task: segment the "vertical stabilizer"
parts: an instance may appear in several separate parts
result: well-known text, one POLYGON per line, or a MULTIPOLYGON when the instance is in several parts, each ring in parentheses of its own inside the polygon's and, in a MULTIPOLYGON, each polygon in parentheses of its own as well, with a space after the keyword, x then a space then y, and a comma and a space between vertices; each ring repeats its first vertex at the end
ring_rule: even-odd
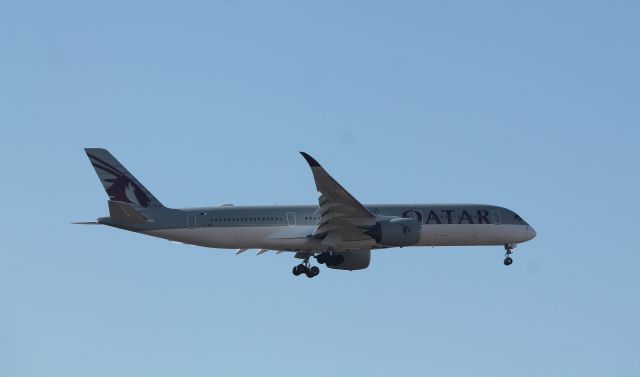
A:
POLYGON ((105 149, 97 148, 85 148, 85 151, 111 201, 123 202, 142 207, 162 207, 161 203, 114 157, 105 149))

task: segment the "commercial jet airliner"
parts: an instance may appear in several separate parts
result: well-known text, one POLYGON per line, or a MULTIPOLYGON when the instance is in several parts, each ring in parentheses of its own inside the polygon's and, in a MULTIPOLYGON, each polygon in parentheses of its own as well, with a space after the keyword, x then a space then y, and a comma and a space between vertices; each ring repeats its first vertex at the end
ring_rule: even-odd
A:
POLYGON ((105 149, 87 148, 86 153, 108 195, 109 217, 100 217, 94 222, 83 222, 79 224, 101 224, 182 243, 221 249, 237 249, 236 255, 251 249, 258 249, 257 255, 270 251, 277 253, 290 252, 303 261, 291 271, 297 276, 303 274, 310 278, 319 275, 319 266, 311 266, 311 258, 331 269, 358 270, 368 268, 371 258, 371 250, 406 246, 450 246, 499 245, 505 248, 504 264, 508 266, 513 262, 511 255, 517 244, 528 241, 536 236, 536 231, 515 212, 498 206, 474 204, 362 204, 329 175, 315 159, 306 153, 300 152, 310 166, 318 193, 318 205, 248 206, 236 206, 228 204, 212 207, 174 209, 166 207, 105 149))

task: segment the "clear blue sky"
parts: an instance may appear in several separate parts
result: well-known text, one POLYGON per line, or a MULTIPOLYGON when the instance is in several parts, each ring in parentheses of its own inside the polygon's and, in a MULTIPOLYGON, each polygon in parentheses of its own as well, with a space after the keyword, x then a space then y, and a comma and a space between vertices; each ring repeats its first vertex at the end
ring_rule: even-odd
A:
POLYGON ((199 2, 3 2, 0 8, 0 147, 2 204, 0 262, 0 376, 390 376, 636 376, 640 375, 639 226, 640 7, 636 1, 371 1, 236 1, 199 2), (505 269, 501 247, 396 249, 375 252, 370 269, 353 273, 323 269, 318 279, 294 278, 289 270, 297 262, 288 254, 253 255, 179 245, 110 228, 69 225, 73 220, 91 220, 107 214, 105 194, 81 148, 107 147, 166 205, 178 207, 199 205, 316 203, 311 171, 296 151, 308 151, 362 202, 478 202, 505 206, 518 212, 538 230, 538 238, 517 248, 514 265, 505 269))

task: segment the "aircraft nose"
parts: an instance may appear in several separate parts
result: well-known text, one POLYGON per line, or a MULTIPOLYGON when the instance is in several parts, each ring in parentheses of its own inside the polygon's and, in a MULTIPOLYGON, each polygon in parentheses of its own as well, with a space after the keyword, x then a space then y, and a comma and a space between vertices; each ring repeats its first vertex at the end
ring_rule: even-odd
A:
POLYGON ((527 231, 530 238, 531 239, 535 238, 537 234, 537 233, 533 227, 529 226, 527 231))

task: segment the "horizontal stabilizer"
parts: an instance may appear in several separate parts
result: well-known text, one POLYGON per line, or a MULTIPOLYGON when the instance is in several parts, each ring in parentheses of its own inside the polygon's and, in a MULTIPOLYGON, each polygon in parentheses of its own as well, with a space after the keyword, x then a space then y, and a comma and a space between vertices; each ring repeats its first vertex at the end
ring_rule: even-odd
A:
POLYGON ((115 201, 109 201, 108 203, 110 215, 110 219, 115 222, 128 223, 138 224, 147 222, 147 218, 142 215, 134 208, 128 203, 115 201))
POLYGON ((85 222, 72 222, 72 224, 83 225, 100 225, 100 223, 96 221, 87 221, 85 222))

